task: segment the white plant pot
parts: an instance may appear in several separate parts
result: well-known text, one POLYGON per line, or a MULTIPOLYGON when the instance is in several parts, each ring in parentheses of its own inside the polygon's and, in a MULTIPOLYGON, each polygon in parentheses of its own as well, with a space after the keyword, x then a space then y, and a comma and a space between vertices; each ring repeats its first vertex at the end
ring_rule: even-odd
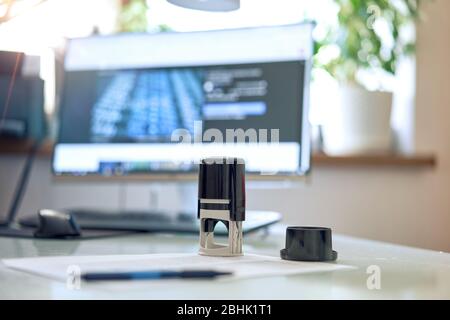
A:
POLYGON ((346 85, 340 87, 340 98, 335 105, 329 107, 329 113, 323 128, 324 146, 324 150, 327 154, 334 155, 372 153, 385 153, 392 150, 392 135, 390 122, 392 105, 392 93, 388 92, 374 91, 369 91, 359 87, 346 85))

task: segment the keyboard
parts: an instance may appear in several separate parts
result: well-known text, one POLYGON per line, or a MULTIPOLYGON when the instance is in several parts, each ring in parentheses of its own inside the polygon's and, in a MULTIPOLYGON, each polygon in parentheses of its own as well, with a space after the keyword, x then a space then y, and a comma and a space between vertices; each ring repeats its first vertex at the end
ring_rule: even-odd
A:
MULTIPOLYGON (((199 234, 199 221, 195 213, 187 212, 181 212, 175 213, 155 211, 109 211, 93 209, 67 209, 62 211, 69 213, 74 217, 81 229, 112 230, 154 232, 179 233, 184 233, 199 234)), ((281 216, 278 212, 264 211, 246 211, 246 220, 243 224, 243 230, 244 234, 267 227, 281 220, 281 216)), ((37 215, 35 216, 28 216, 20 219, 20 223, 24 226, 31 227, 37 227, 39 223, 37 215)), ((217 235, 227 235, 228 231, 223 223, 218 223, 214 232, 217 235)))

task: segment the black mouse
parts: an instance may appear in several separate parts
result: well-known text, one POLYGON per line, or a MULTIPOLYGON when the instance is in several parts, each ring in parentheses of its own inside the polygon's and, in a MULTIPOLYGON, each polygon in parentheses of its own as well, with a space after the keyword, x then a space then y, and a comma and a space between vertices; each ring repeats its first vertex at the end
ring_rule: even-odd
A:
POLYGON ((74 218, 71 214, 64 212, 48 209, 42 209, 38 211, 39 224, 39 228, 35 231, 34 236, 38 238, 55 238, 76 237, 81 236, 81 231, 79 226, 74 218))

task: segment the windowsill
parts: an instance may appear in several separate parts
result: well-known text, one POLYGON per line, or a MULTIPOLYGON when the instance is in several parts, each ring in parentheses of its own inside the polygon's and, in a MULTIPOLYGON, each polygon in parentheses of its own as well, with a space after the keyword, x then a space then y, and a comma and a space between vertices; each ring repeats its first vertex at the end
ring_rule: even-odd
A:
POLYGON ((313 165, 322 166, 363 166, 386 167, 390 166, 405 167, 435 167, 437 163, 437 160, 434 154, 413 154, 409 155, 388 153, 384 154, 360 154, 336 156, 321 153, 314 154, 312 159, 313 165))
MULTIPOLYGON (((431 168, 436 166, 437 162, 436 156, 433 154, 414 154, 410 155, 394 154, 366 154, 356 155, 334 156, 321 153, 315 153, 312 158, 313 166, 326 167, 357 167, 427 167, 431 168)), ((0 155, 9 154, 23 154, 29 151, 32 145, 31 141, 24 141, 4 139, 0 139, 0 155)), ((53 145, 52 141, 45 141, 42 145, 38 154, 45 157, 51 157, 53 145)))

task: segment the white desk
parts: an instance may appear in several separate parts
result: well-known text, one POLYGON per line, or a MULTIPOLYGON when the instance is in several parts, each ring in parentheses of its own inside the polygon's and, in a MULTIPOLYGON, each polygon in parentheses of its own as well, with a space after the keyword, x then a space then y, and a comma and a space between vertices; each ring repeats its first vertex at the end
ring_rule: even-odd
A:
MULTIPOLYGON (((351 298, 376 299, 436 299, 450 299, 450 254, 412 248, 342 236, 334 235, 333 243, 334 249, 338 251, 340 263, 356 266, 357 270, 300 275, 285 277, 258 278, 229 282, 178 280, 119 282, 112 284, 82 284, 80 291, 66 288, 66 284, 40 277, 8 269, 0 264, 0 299, 101 299, 105 298, 136 299, 347 299, 351 298), (371 265, 378 265, 381 269, 381 290, 368 290, 366 283, 368 275, 365 270, 371 265)), ((198 238, 194 236, 184 236, 140 234, 140 235, 79 241, 32 240, 5 238, 0 238, 0 258, 65 255, 134 254, 170 252, 196 252, 198 238)), ((277 225, 266 238, 260 233, 245 238, 244 251, 277 256, 284 245, 284 229, 277 225)))

